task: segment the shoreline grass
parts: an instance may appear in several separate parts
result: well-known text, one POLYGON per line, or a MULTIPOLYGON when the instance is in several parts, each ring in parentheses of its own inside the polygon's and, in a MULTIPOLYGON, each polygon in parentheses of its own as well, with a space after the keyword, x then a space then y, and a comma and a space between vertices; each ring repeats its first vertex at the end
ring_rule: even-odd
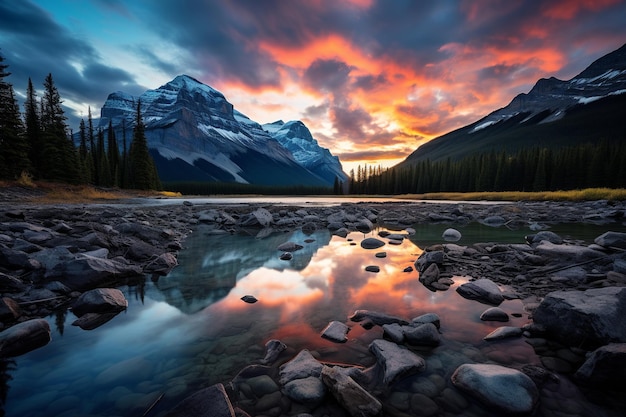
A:
POLYGON ((621 201, 626 200, 626 189, 594 188, 587 189, 560 191, 528 192, 509 191, 503 192, 470 192, 466 193, 452 192, 395 195, 395 198, 402 199, 437 200, 464 201, 573 201, 616 200, 621 201))

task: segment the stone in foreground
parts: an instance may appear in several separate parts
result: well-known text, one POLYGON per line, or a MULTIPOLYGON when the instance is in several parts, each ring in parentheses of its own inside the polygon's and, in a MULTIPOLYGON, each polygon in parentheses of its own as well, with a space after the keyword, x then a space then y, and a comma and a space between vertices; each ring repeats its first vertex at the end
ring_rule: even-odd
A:
POLYGON ((607 287, 581 291, 557 291, 547 294, 533 314, 533 321, 545 327, 550 335, 571 346, 578 346, 582 343, 593 345, 602 345, 613 342, 626 342, 626 292, 626 287, 607 287))
POLYGON ((333 367, 325 366, 322 370, 322 380, 328 389, 336 399, 349 414, 354 417, 372 417, 380 415, 382 410, 382 406, 380 402, 358 384, 349 376, 340 370, 333 367))
POLYGON ((322 332, 322 337, 338 343, 345 343, 347 340, 347 334, 350 330, 350 327, 341 322, 337 321, 331 321, 327 326, 322 332))
POLYGON ((504 298, 498 286, 492 281, 485 278, 474 281, 468 282, 461 285, 456 289, 458 293, 465 298, 487 303, 489 304, 498 305, 504 301, 504 298))
POLYGON ((99 288, 84 292, 76 301, 72 307, 72 310, 75 315, 79 317, 88 313, 114 313, 122 311, 126 309, 129 304, 123 294, 120 290, 113 288, 99 288))
POLYGON ((484 404, 503 413, 519 414, 530 414, 534 409, 539 399, 539 393, 537 387, 530 377, 519 371, 498 365, 482 364, 463 364, 457 368, 451 378, 453 385, 476 398, 484 404))
POLYGON ((382 339, 377 339, 372 342, 369 347, 376 357, 378 364, 382 366, 383 372, 383 383, 387 385, 391 384, 401 377, 416 373, 424 370, 426 365, 425 360, 411 351, 404 347, 382 339))
POLYGON ((626 343, 612 343, 601 347, 592 352, 587 359, 575 374, 576 378, 586 383, 591 384, 605 386, 610 388, 621 386, 626 378, 626 343))
POLYGON ((176 406, 166 414, 166 417, 186 417, 190 416, 199 417, 235 417, 235 412, 225 390, 224 386, 220 383, 201 390, 184 399, 176 406))
POLYGON ((0 357, 7 357, 18 356, 43 346, 50 342, 51 338, 50 328, 48 322, 44 319, 32 319, 15 325, 0 332, 0 357))

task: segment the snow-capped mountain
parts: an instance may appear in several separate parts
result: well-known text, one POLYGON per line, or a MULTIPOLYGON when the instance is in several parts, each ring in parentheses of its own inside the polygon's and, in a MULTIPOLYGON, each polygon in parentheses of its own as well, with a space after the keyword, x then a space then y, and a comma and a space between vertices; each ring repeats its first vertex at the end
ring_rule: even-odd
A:
POLYGON ((329 181, 299 163, 288 149, 275 139, 259 124, 236 110, 220 92, 186 75, 181 75, 155 90, 148 90, 138 97, 119 92, 110 94, 101 110, 99 127, 107 130, 110 120, 115 130, 119 144, 123 142, 123 134, 130 143, 138 101, 140 102, 147 141, 162 181, 210 181, 233 182, 268 185, 318 185, 333 186, 333 180, 329 181))
POLYGON ((313 137, 308 128, 300 121, 290 121, 285 123, 281 120, 275 122, 262 125, 263 129, 267 132, 293 155, 296 161, 306 168, 318 175, 330 183, 334 183, 335 178, 344 183, 348 180, 348 176, 344 172, 338 157, 332 155, 330 151, 326 148, 320 147, 317 141, 313 137))
POLYGON ((519 94, 505 107, 497 110, 476 122, 439 137, 421 146, 400 165, 427 159, 432 161, 447 158, 456 159, 471 153, 505 149, 512 150, 527 146, 559 146, 583 142, 593 142, 603 136, 609 138, 620 134, 618 126, 624 123, 624 115, 623 111, 626 101, 626 45, 598 59, 578 75, 566 82, 553 77, 540 79, 528 93, 519 94))

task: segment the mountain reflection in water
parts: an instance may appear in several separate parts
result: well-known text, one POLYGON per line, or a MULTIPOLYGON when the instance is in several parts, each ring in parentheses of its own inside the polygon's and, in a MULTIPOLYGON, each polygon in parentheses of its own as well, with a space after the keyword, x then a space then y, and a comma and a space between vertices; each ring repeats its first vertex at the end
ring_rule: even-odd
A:
MULTIPOLYGON (((455 283, 449 291, 432 292, 420 284, 417 271, 404 272, 422 253, 424 242, 438 241, 446 225, 430 225, 399 245, 388 244, 376 250, 365 250, 358 244, 366 237, 376 237, 379 230, 366 234, 354 231, 345 238, 333 236, 326 230, 318 230, 308 236, 301 231, 237 235, 219 234, 207 227, 199 226, 187 240, 178 258, 179 264, 168 276, 147 280, 143 286, 122 288, 129 302, 127 310, 99 328, 87 332, 69 324, 76 319, 71 311, 48 318, 52 330, 52 340, 48 345, 12 360, 1 375, 8 386, 5 408, 6 416, 48 416, 52 415, 139 416, 161 395, 165 394, 150 414, 160 415, 197 389, 220 382, 227 382, 246 366, 260 361, 264 355, 264 344, 271 339, 279 339, 289 346, 279 360, 288 360, 302 349, 316 350, 321 360, 369 365, 374 359, 367 346, 373 339, 383 337, 380 327, 367 330, 347 319, 357 309, 375 310, 409 319, 431 311, 440 315, 443 347, 420 353, 442 366, 426 372, 439 372, 445 380, 461 360, 453 354, 462 351, 481 361, 492 360, 512 367, 539 361, 532 348, 521 339, 511 339, 489 344, 481 339, 502 323, 480 321, 479 316, 488 306, 460 297, 454 289, 468 277, 454 277, 455 283), (352 326, 346 343, 336 344, 319 336, 322 329, 334 319, 352 326), (278 246, 288 240, 303 245, 289 261, 280 260, 278 246), (253 304, 244 303, 240 297, 253 294, 259 301, 253 304), (379 265, 380 273, 366 272, 367 265, 379 265), (376 252, 386 252, 386 258, 375 257, 376 252)), ((507 300, 500 307, 513 315, 508 325, 521 326, 529 320, 519 300, 507 300)), ((499 241, 522 242, 527 230, 500 230, 499 241)))

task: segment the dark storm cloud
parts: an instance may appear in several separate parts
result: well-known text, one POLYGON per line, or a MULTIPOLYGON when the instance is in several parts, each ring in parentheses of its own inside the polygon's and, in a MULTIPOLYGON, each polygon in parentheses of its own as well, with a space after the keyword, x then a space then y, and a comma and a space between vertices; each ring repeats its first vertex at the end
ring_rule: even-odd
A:
POLYGON ((383 74, 376 75, 367 75, 356 77, 356 78, 353 84, 354 87, 366 91, 374 90, 377 87, 388 83, 387 77, 383 74))
MULTIPOLYGON (((7 81, 11 82, 17 92, 26 90, 29 76, 35 88, 40 90, 47 74, 51 73, 56 86, 61 95, 62 99, 91 104, 93 108, 100 108, 109 93, 120 89, 133 94, 146 90, 136 84, 132 76, 124 70, 105 65, 97 51, 87 42, 71 33, 54 21, 48 13, 29 1, 0 2, 0 30, 3 40, 1 52, 12 74, 7 81)), ((72 127, 76 127, 78 119, 67 108, 68 124, 72 127)))
POLYGON ((346 87, 350 80, 350 76, 351 68, 345 63, 336 59, 328 60, 317 59, 304 71, 303 82, 311 88, 316 90, 334 93, 346 87))
POLYGON ((330 105, 331 104, 327 101, 326 101, 319 105, 315 105, 309 106, 305 109, 303 116, 310 118, 319 118, 323 116, 328 112, 330 105))

